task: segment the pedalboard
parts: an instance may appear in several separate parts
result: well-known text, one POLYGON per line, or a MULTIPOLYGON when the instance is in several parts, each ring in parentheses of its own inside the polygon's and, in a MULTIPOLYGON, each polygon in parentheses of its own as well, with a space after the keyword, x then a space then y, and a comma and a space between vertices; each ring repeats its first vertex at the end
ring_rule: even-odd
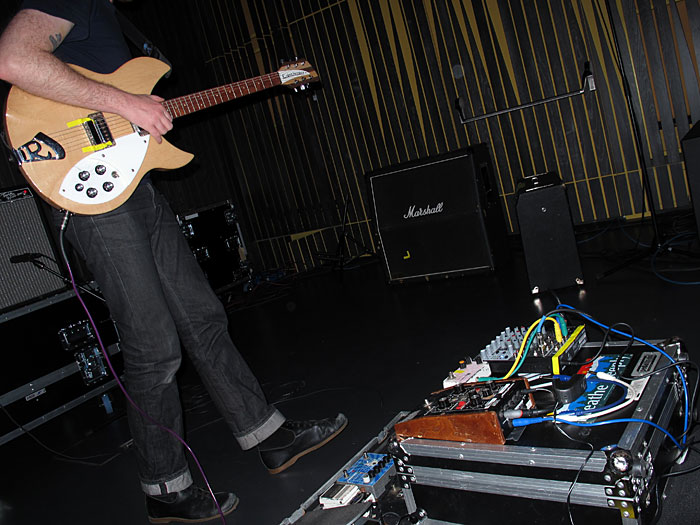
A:
POLYGON ((500 381, 493 381, 489 391, 478 392, 474 390, 488 382, 467 383, 430 396, 422 410, 395 424, 396 438, 387 446, 396 461, 397 475, 407 505, 406 514, 422 512, 426 523, 457 524, 525 522, 543 525, 560 525, 575 518, 575 523, 646 525, 658 519, 660 498, 667 480, 661 474, 684 457, 672 436, 681 436, 685 425, 683 404, 685 376, 669 362, 688 360, 680 341, 674 339, 645 343, 620 340, 585 344, 576 359, 561 372, 573 378, 562 385, 552 381, 554 387, 562 390, 558 412, 569 417, 554 423, 546 417, 525 427, 518 437, 514 428, 503 445, 483 440, 456 440, 416 431, 409 424, 432 416, 434 429, 442 416, 445 429, 460 397, 450 392, 462 390, 461 398, 475 396, 474 413, 503 413, 508 400, 515 401, 519 396, 495 390, 500 381), (484 407, 486 399, 501 397, 501 402, 484 407), (587 421, 584 429, 576 424, 577 420, 587 421))
POLYGON ((504 444, 513 427, 503 413, 508 410, 527 409, 534 408, 534 401, 528 390, 529 386, 527 379, 520 378, 459 384, 454 387, 433 393, 426 398, 423 406, 414 413, 411 419, 397 423, 394 428, 398 440, 417 438, 476 443, 504 444))

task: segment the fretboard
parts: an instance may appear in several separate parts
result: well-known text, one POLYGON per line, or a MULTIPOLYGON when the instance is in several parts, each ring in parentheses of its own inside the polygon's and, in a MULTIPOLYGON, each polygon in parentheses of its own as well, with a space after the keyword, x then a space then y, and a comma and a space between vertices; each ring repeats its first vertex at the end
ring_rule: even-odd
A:
POLYGON ((168 100, 163 103, 173 117, 179 117, 251 94, 280 85, 281 83, 279 72, 275 72, 225 85, 168 100))

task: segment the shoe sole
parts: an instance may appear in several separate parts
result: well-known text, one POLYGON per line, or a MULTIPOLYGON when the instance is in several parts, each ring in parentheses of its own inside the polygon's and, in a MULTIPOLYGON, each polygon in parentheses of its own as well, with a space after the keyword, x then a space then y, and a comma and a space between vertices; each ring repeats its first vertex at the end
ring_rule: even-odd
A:
MULTIPOLYGON (((221 518, 221 514, 217 514, 206 518, 190 519, 185 519, 183 518, 171 517, 153 518, 149 517, 149 523, 202 523, 213 520, 221 518)), ((223 512, 223 516, 226 516, 235 510, 239 504, 240 500, 237 498, 235 502, 231 508, 223 512)))
POLYGON ((301 452, 295 456, 291 458, 284 464, 274 469, 268 469, 270 474, 277 474, 285 470, 294 464, 298 459, 307 454, 325 445, 339 434, 346 428, 348 421, 346 420, 342 426, 336 431, 324 440, 316 445, 312 447, 301 452))

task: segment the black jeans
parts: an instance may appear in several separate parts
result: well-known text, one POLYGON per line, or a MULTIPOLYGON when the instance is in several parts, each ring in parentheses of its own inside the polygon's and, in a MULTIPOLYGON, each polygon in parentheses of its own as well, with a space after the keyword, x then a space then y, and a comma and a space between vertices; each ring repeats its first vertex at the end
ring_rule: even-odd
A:
MULTIPOLYGON (((188 353, 209 393, 243 450, 252 448, 274 432, 284 421, 284 417, 266 401, 259 384, 230 338, 226 314, 191 252, 174 215, 164 198, 147 179, 142 182, 128 201, 117 209, 101 215, 71 217, 66 233, 67 239, 85 260, 107 301, 112 318, 117 324, 124 361, 125 386, 132 400, 153 419, 183 436, 183 417, 175 375, 181 363, 181 344, 188 353)), ((128 418, 137 453, 139 473, 143 490, 151 496, 181 490, 192 484, 183 446, 167 432, 147 420, 129 404, 128 418)))

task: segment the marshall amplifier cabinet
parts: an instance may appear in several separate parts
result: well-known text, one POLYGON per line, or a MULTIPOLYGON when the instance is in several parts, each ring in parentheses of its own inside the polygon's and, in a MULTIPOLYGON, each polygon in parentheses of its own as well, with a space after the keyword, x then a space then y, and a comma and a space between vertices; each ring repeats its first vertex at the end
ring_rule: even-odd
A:
POLYGON ((437 156, 397 165, 367 174, 367 183, 374 218, 375 230, 389 283, 461 275, 469 272, 493 270, 506 247, 506 233, 502 210, 493 184, 492 167, 486 144, 478 145, 437 156))

